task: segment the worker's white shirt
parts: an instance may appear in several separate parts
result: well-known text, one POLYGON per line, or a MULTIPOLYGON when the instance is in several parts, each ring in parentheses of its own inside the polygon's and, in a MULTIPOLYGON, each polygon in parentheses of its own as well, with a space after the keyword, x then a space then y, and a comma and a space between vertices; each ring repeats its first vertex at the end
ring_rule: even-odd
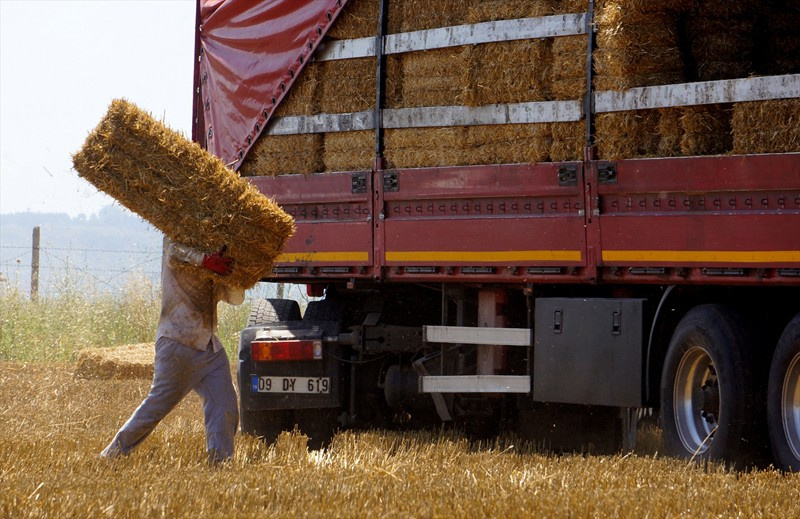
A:
POLYGON ((205 279, 200 279, 190 273, 173 268, 170 261, 178 261, 201 267, 204 254, 188 247, 175 243, 165 237, 162 261, 162 308, 156 338, 166 337, 186 346, 203 351, 211 347, 215 352, 223 347, 215 334, 217 329, 217 303, 222 300, 235 305, 241 304, 244 299, 244 291, 205 279))

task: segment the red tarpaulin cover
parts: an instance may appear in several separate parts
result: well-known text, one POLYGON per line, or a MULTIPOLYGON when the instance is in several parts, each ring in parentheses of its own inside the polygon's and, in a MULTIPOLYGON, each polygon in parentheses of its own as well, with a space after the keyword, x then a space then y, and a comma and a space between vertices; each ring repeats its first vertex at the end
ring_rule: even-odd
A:
POLYGON ((195 59, 195 91, 193 139, 237 169, 276 108, 345 4, 347 0, 271 0, 256 2, 245 0, 198 0, 198 22, 195 59))

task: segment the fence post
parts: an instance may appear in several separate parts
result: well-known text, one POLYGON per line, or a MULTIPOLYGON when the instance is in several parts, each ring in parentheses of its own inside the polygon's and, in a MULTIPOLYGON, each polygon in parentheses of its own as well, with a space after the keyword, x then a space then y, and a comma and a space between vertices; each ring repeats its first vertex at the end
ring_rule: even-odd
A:
POLYGON ((38 299, 39 278, 40 246, 40 227, 36 225, 33 229, 32 242, 33 242, 32 249, 31 278, 31 286, 30 293, 31 301, 37 301, 38 299))

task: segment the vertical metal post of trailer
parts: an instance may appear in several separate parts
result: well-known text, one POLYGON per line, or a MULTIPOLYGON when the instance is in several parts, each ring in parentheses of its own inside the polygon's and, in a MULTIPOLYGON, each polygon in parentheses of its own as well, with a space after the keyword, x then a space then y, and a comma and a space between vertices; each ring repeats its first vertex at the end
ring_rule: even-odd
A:
MULTIPOLYGON (((508 303, 508 295, 506 290, 498 289, 484 289, 479 291, 478 304, 478 323, 479 327, 505 328, 507 324, 507 319, 503 314, 502 308, 508 303)), ((493 375, 505 368, 505 347, 498 345, 477 345, 477 352, 478 358, 477 375, 493 375)))

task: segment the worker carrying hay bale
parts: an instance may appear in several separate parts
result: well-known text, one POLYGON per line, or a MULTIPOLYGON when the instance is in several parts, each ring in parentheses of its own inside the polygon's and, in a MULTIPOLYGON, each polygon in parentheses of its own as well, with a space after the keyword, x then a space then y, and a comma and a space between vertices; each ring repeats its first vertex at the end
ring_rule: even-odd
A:
POLYGON ((73 164, 79 175, 149 222, 175 242, 209 254, 227 245, 227 255, 233 259, 233 271, 224 279, 208 269, 187 265, 180 267, 192 270, 196 275, 244 289, 250 288, 271 272, 272 264, 293 232, 293 220, 274 203, 217 158, 156 120, 133 104, 123 100, 114 100, 105 116, 87 138, 82 148, 73 157, 73 164))

